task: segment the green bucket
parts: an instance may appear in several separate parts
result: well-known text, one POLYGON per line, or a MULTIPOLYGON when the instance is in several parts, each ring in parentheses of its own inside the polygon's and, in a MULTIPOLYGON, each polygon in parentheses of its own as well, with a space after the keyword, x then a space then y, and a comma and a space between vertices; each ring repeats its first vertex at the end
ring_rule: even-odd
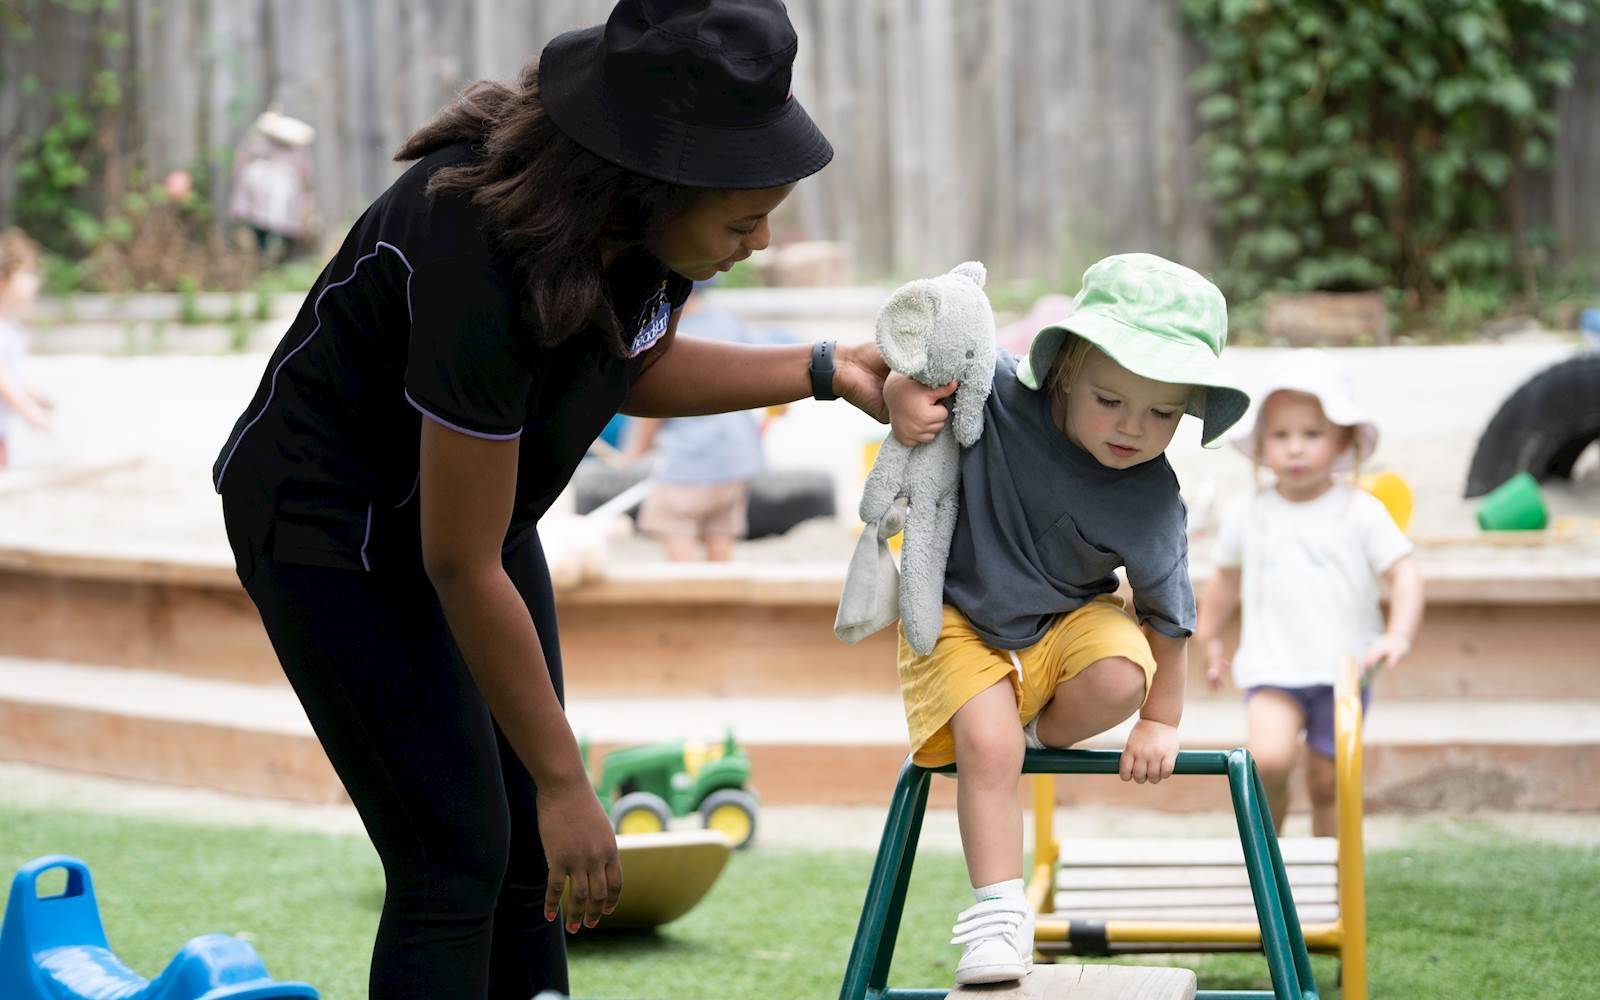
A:
POLYGON ((1548 526, 1549 516, 1537 480, 1528 472, 1520 472, 1497 487, 1485 496, 1477 512, 1477 520, 1481 529, 1488 531, 1540 530, 1548 526))

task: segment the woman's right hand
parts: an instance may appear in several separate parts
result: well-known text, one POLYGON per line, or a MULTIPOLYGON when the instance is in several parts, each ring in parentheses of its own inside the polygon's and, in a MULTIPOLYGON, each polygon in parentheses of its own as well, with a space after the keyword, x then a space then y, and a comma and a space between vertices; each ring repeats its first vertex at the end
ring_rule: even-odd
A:
POLYGON ((588 782, 581 774, 575 780, 552 787, 540 786, 537 796, 538 823, 549 870, 545 902, 546 919, 555 920, 565 884, 570 879, 572 887, 572 911, 565 915, 568 932, 576 932, 580 925, 594 928, 602 915, 613 912, 622 891, 622 874, 614 832, 608 816, 588 782))
POLYGON ((959 382, 953 381, 938 387, 929 387, 899 372, 891 372, 885 383, 883 395, 889 410, 891 430, 898 441, 908 447, 932 441, 948 420, 950 411, 940 402, 956 390, 959 382))

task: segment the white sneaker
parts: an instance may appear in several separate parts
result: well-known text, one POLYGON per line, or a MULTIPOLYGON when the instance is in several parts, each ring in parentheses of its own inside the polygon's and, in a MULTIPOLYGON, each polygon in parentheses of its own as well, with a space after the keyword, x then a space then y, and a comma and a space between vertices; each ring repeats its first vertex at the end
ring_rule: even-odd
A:
POLYGON ((1033 942, 1034 920, 1025 898, 1020 896, 1005 896, 980 902, 960 913, 953 931, 952 944, 964 945, 965 949, 956 969, 955 978, 958 985, 984 984, 1019 980, 1030 970, 1033 963, 1033 942))

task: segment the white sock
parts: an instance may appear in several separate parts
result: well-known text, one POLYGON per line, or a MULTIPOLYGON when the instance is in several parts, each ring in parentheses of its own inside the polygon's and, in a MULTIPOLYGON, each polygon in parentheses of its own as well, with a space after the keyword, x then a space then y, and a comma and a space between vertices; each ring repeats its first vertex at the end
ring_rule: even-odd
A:
POLYGON ((1024 883, 1021 878, 1017 878, 975 888, 973 890, 976 901, 981 902, 991 899, 1008 897, 1025 898, 1024 883))

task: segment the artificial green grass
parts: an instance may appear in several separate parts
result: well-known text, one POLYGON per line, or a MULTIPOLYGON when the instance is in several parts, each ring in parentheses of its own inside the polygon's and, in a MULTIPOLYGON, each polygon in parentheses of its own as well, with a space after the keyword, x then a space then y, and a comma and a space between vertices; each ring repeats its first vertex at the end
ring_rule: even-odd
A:
MULTIPOLYGON (((257 829, 209 827, 120 817, 0 808, 0 875, 47 852, 76 855, 90 865, 112 949, 141 974, 154 975, 186 938, 212 931, 246 934, 276 976, 311 981, 328 1000, 364 997, 366 966, 382 894, 381 870, 369 845, 357 838, 257 829)), ((1373 1000, 1460 997, 1575 997, 1593 995, 1600 948, 1600 850, 1537 844, 1457 825, 1442 835, 1433 824, 1411 849, 1374 851, 1369 858, 1370 961, 1373 1000)), ((869 852, 806 853, 758 849, 735 856, 711 895, 698 909, 656 934, 630 937, 578 935, 570 946, 574 992, 591 998, 831 998, 838 990, 872 862, 869 852)), ((956 949, 946 944, 954 912, 968 898, 960 856, 930 852, 920 855, 890 981, 897 986, 934 986, 951 982, 956 949)), ((1269 984, 1261 955, 1178 958, 1199 972, 1204 987, 1265 989, 1269 984)), ((1335 961, 1313 958, 1321 995, 1336 998, 1335 961)))

